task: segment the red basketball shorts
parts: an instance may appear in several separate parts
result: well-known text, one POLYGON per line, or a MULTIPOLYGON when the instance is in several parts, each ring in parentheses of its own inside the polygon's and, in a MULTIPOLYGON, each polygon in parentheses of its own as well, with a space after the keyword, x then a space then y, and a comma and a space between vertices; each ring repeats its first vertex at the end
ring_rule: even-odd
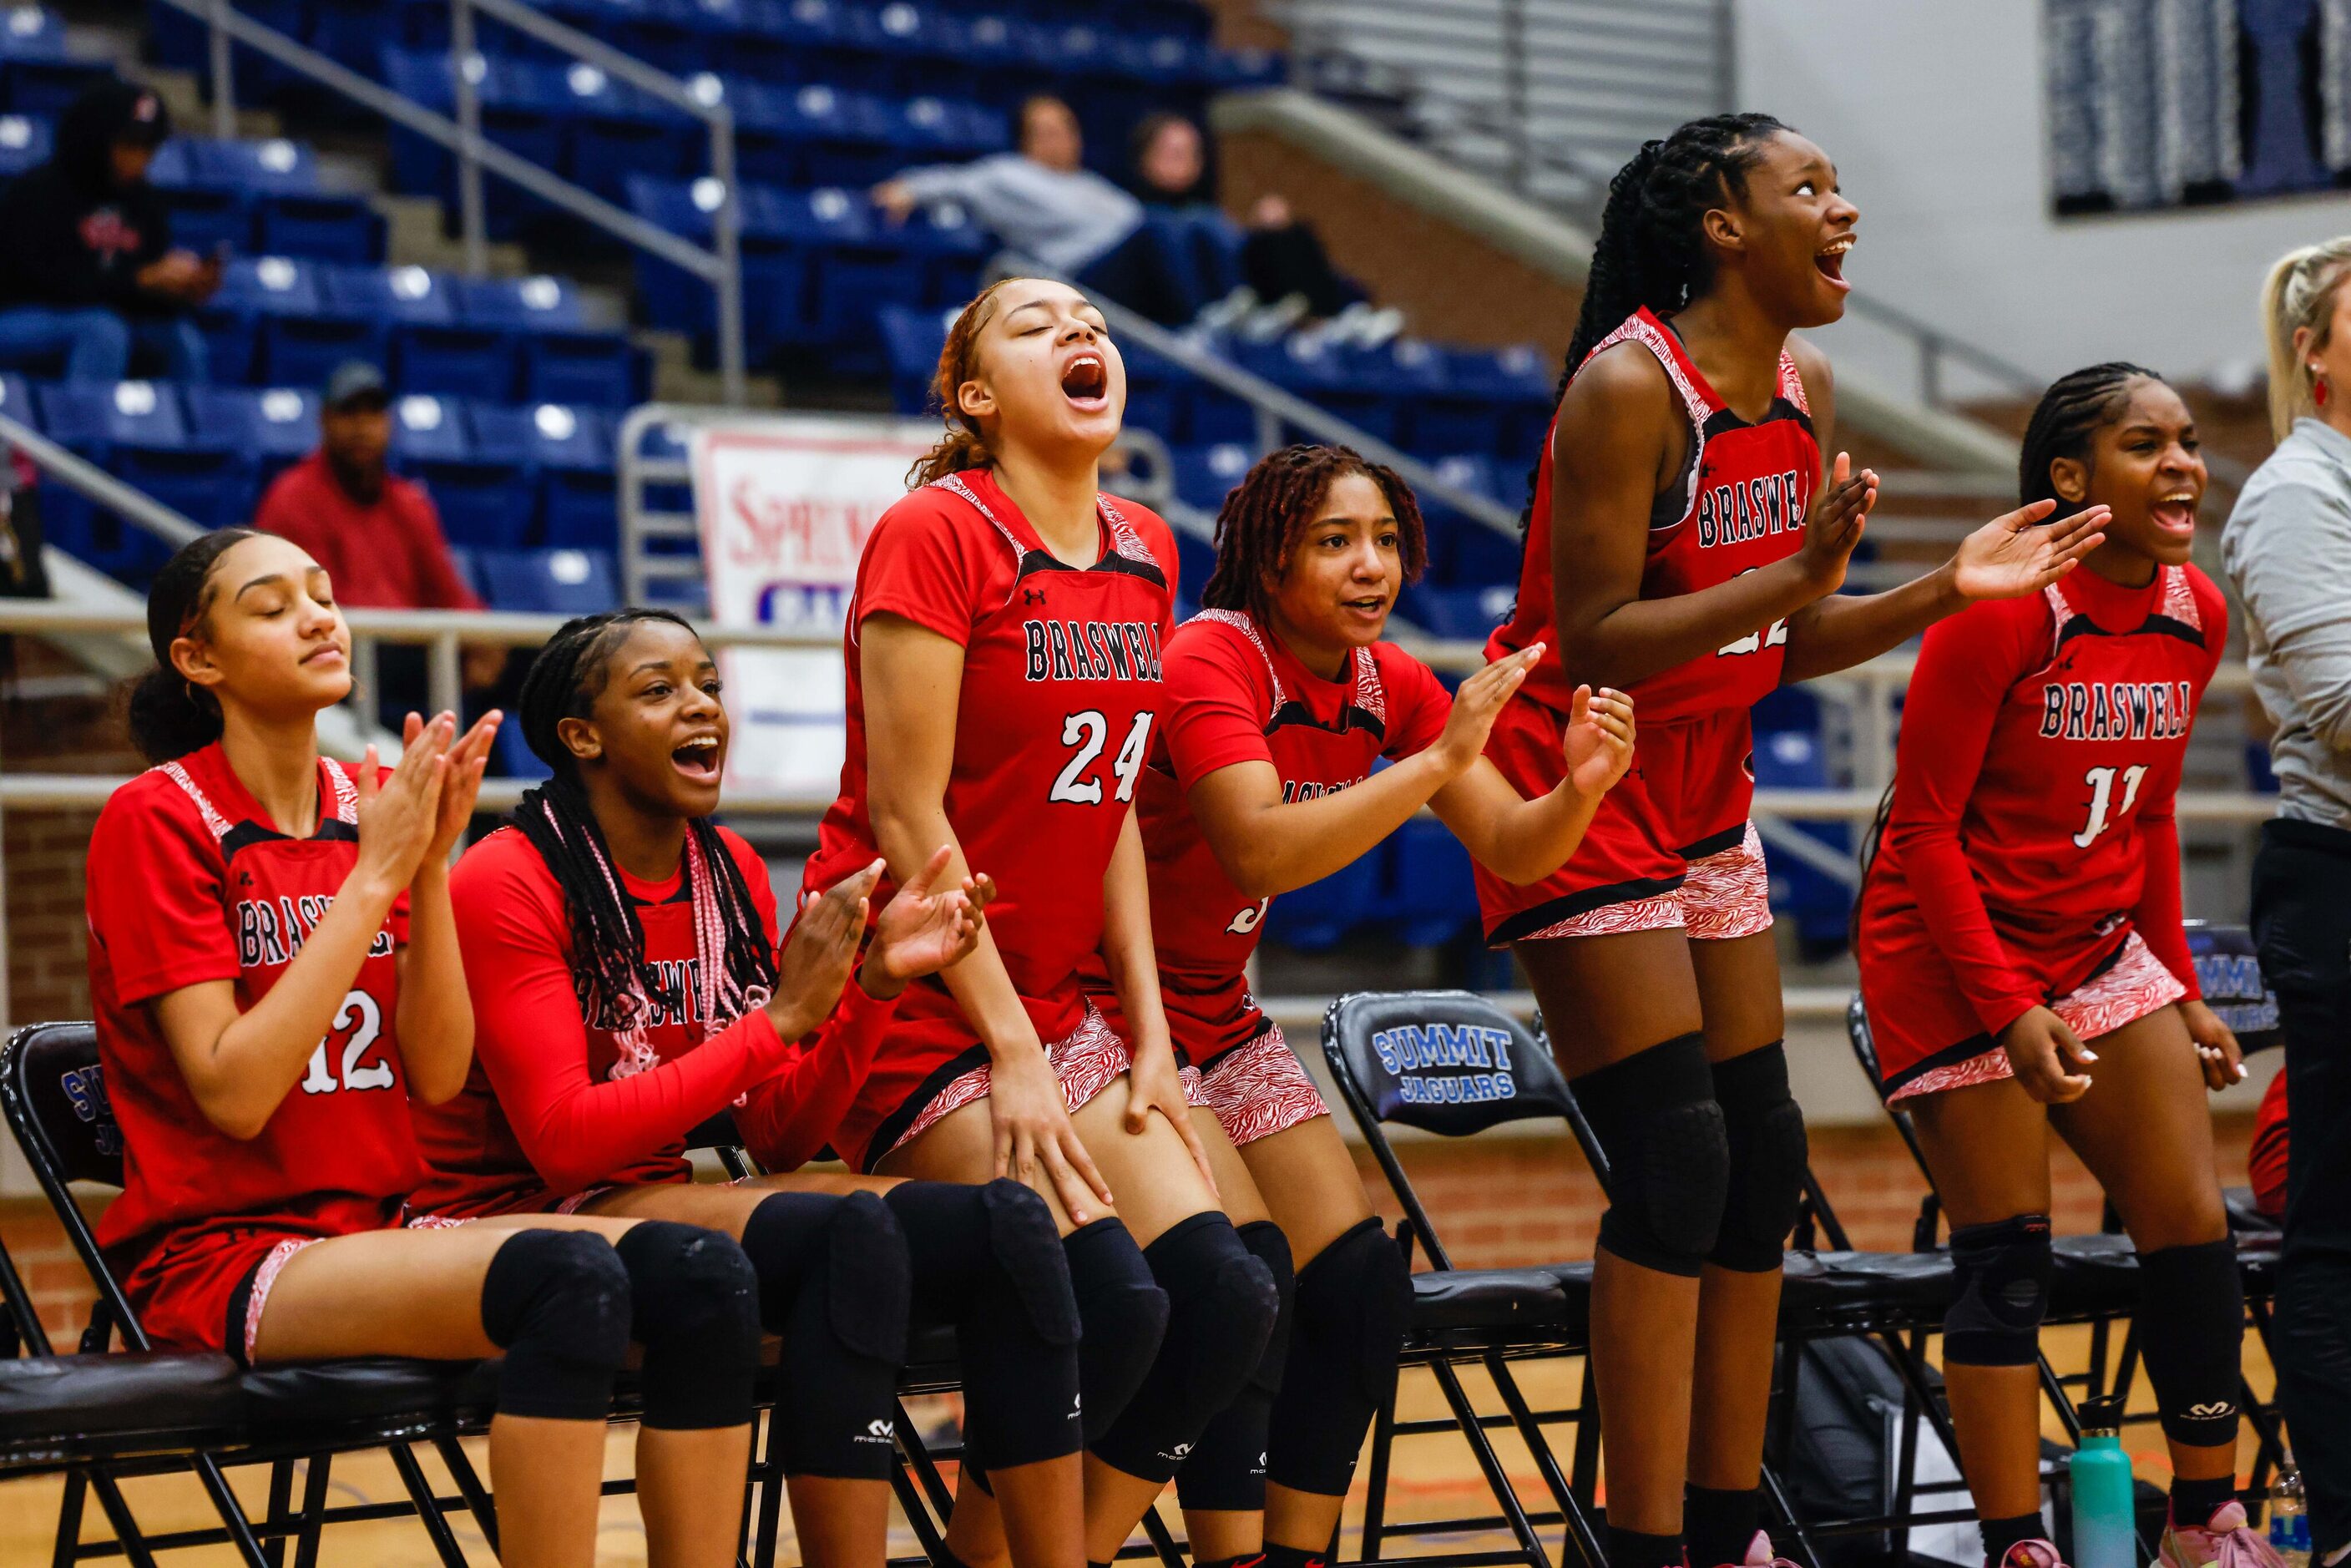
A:
POLYGON ((159 1349, 224 1351, 249 1366, 266 1303, 279 1271, 297 1251, 325 1238, 316 1228, 298 1229, 264 1218, 250 1224, 214 1225, 180 1231, 151 1249, 122 1278, 124 1289, 145 1333, 159 1349))
MULTIPOLYGON (((1173 977, 1162 972, 1162 998, 1171 1039, 1185 1071, 1193 1104, 1214 1111, 1228 1141, 1237 1147, 1330 1113, 1316 1085, 1276 1024, 1259 1010, 1241 974, 1208 980, 1197 976, 1173 977)), ((1091 998, 1123 1037, 1127 1033, 1114 994, 1099 993, 1091 998)))
MULTIPOLYGON (((1681 927, 1696 939, 1730 939, 1767 930, 1771 924, 1762 847, 1748 816, 1753 790, 1750 714, 1744 708, 1639 728, 1633 768, 1603 799, 1578 851, 1560 871, 1532 884, 1514 885, 1473 864, 1487 939, 1495 947, 1520 941, 1681 927)), ((1522 697, 1503 708, 1489 736, 1485 754, 1522 796, 1532 799, 1555 788, 1564 775, 1562 714, 1522 697)))
MULTIPOLYGON (((2013 1070, 1998 1040, 1986 1030, 1907 894, 1879 894, 1864 898, 1856 954, 1861 993, 1879 1061, 1882 1094, 1889 1101, 2011 1077, 2013 1070)), ((2004 941, 2010 962, 2038 986, 2047 1005, 2085 1042, 2153 1013, 2184 997, 2185 989, 2124 918, 2117 917, 2068 937, 2004 941)))

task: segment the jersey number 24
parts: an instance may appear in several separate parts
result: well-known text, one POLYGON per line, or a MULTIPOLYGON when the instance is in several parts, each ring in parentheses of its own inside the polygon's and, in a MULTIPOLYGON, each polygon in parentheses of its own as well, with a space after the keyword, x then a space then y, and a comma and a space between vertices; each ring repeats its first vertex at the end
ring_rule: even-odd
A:
MULTIPOLYGON (((1066 716, 1061 733, 1061 743, 1076 748, 1051 785, 1049 801, 1098 805, 1103 801, 1103 782, 1092 772, 1104 748, 1109 730, 1108 719, 1100 710, 1081 710, 1066 716)), ((1144 759, 1154 711, 1138 711, 1111 768, 1116 782, 1115 800, 1131 803, 1144 759)))

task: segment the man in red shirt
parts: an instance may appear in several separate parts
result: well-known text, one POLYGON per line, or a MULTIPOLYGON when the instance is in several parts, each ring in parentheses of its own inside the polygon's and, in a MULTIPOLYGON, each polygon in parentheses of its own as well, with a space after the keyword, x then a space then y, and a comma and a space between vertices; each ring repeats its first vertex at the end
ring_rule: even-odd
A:
MULTIPOLYGON (((256 514, 255 527, 292 539, 327 569, 339 601, 348 608, 481 610, 481 602, 460 576, 443 534, 434 505, 422 487, 387 470, 392 423, 389 391, 381 372, 372 364, 352 360, 337 368, 325 388, 319 449, 273 480, 256 514)), ((468 689, 494 685, 505 664, 505 649, 486 644, 463 648, 463 676, 468 689)))

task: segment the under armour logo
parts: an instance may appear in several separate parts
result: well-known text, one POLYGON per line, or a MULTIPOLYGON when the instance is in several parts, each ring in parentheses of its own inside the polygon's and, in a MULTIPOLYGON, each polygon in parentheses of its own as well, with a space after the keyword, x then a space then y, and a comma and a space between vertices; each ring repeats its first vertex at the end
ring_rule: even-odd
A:
POLYGON ((1023 590, 1025 605, 1041 605, 1047 601, 1044 591, 1034 589, 1023 590))

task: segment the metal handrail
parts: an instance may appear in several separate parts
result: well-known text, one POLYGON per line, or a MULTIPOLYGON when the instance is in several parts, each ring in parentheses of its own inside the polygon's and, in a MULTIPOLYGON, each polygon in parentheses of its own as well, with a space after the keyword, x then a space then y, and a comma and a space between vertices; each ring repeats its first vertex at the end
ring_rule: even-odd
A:
POLYGON ((454 0, 451 68, 460 120, 441 115, 235 9, 232 0, 163 0, 164 4, 208 24, 211 33, 216 122, 235 130, 228 40, 236 41, 450 151, 459 162, 467 270, 477 275, 486 267, 479 185, 479 172, 486 171, 711 285, 716 297, 723 396, 731 406, 744 403, 746 369, 739 252, 740 198, 734 172, 732 116, 723 102, 512 0, 454 0), (713 213, 713 247, 706 250, 518 156, 481 134, 477 80, 485 61, 471 47, 473 6, 560 47, 573 47, 582 59, 612 75, 625 74, 611 62, 628 61, 627 78, 703 120, 711 126, 713 173, 720 197, 713 213), (649 87, 652 77, 666 85, 649 87))
MULTIPOLYGON (((39 468, 55 476, 72 489, 176 548, 208 531, 190 519, 131 486, 12 416, 0 413, 0 442, 21 452, 39 468)), ((144 632, 143 621, 128 629, 144 632)), ((82 630, 113 630, 105 626, 82 630)))

